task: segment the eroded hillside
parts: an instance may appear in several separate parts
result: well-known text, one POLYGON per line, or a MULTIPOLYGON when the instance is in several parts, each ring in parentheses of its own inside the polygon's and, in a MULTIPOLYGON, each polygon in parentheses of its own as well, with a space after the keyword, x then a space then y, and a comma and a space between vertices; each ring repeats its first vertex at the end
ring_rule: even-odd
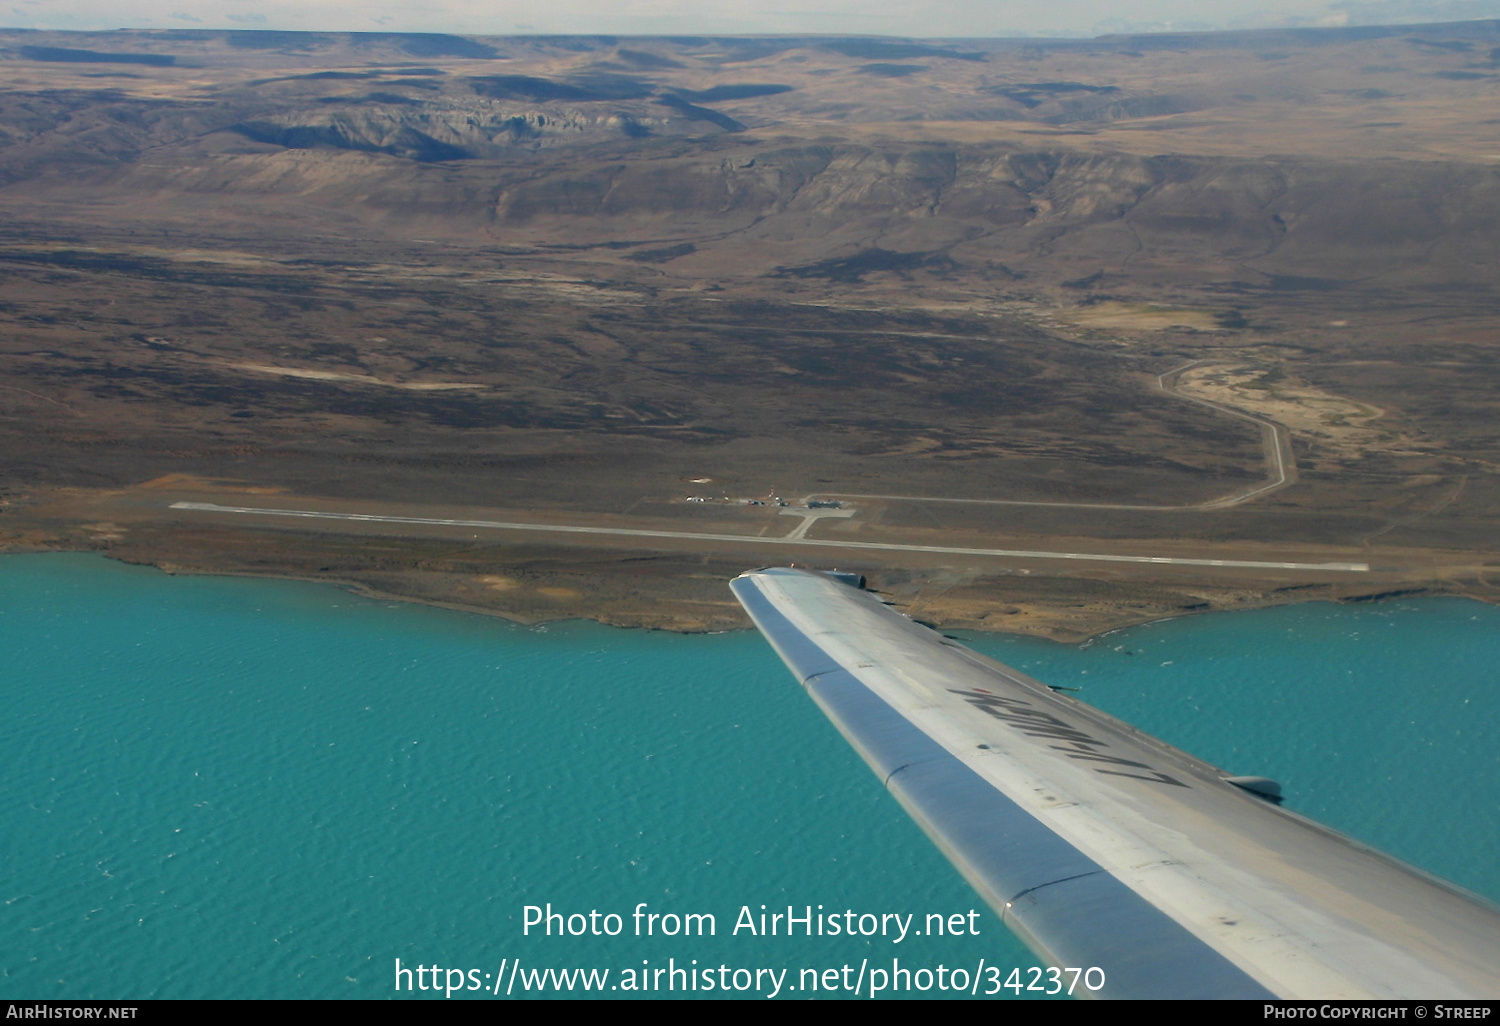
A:
MULTIPOLYGON (((1500 81, 1500 24, 1474 22, 1401 28, 1034 41, 526 38, 206 32, 0 33, 0 452, 9 520, 56 489, 127 489, 149 480, 215 480, 306 494, 679 519, 694 481, 735 496, 844 494, 886 497, 829 531, 1011 537, 1488 549, 1496 507, 1494 290, 1500 258, 1500 185, 1493 108, 1500 81), (1284 445, 1295 475, 1275 482, 1274 447, 1284 445)), ((134 545, 130 528, 75 536, 49 519, 24 544, 134 545)), ((137 554, 159 562, 172 543, 166 528, 137 554)))

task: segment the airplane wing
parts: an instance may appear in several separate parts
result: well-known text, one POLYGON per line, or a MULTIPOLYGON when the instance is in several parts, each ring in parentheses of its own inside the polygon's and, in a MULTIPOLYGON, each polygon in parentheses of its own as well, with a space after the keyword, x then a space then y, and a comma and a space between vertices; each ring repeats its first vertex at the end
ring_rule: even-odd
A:
POLYGON ((831 575, 775 567, 741 575, 730 588, 798 680, 909 813, 1011 929, 1049 966, 1102 968, 1107 983, 1096 996, 1124 998, 1500 998, 1500 908, 1275 804, 1280 791, 1271 780, 1229 777, 1222 771, 910 620, 865 591, 831 575))

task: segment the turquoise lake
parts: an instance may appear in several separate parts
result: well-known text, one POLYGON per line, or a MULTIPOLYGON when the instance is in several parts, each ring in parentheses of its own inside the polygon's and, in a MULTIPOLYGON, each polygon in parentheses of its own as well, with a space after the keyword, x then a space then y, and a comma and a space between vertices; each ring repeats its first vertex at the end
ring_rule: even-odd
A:
MULTIPOLYGON (((645 968, 784 970, 790 986, 804 969, 910 968, 1028 968, 1034 962, 881 788, 756 633, 683 636, 570 622, 529 629, 481 616, 359 598, 327 585, 171 576, 86 555, 0 556, 0 998, 394 998, 399 963, 471 971, 483 998, 512 969, 609 969, 611 985, 645 968), (762 907, 821 913, 961 915, 964 936, 765 936, 732 929, 745 906, 758 918, 762 907), (525 906, 621 916, 619 936, 523 936, 525 906), (633 910, 650 915, 713 914, 715 936, 634 936, 633 910)), ((1289 806, 1491 898, 1500 897, 1500 609, 1460 599, 1423 599, 1351 606, 1316 604, 1189 618, 1120 631, 1078 648, 1012 636, 967 636, 969 644, 1231 771, 1282 780, 1289 806)))

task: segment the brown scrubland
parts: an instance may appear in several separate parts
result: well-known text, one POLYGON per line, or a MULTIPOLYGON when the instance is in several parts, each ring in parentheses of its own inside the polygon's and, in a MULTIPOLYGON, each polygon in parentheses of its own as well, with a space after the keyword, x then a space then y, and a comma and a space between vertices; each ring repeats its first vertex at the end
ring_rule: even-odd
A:
POLYGON ((852 566, 924 621, 1070 638, 1162 616, 1297 600, 1443 592, 1493 599, 1500 576, 1500 358, 1495 317, 1500 256, 1500 22, 1045 40, 916 41, 870 38, 518 38, 257 32, 0 33, 0 545, 6 550, 89 549, 175 571, 291 576, 529 620, 585 616, 613 623, 708 631, 745 623, 724 582, 765 563, 852 566), (764 538, 789 534, 810 497, 855 508, 809 527, 810 541, 1364 565, 1366 572, 1192 566, 549 532, 549 524, 764 538), (261 518, 173 510, 175 501, 526 523, 524 531, 261 518))

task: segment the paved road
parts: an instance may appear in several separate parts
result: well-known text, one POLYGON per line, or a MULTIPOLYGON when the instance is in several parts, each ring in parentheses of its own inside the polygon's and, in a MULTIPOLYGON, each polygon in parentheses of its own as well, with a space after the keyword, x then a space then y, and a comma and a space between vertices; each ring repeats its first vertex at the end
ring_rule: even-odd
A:
POLYGON ((804 497, 803 502, 824 498, 872 499, 986 505, 1163 512, 1190 511, 1209 511, 1229 508, 1288 486, 1296 481, 1295 459, 1292 454, 1289 433, 1284 426, 1212 401, 1182 394, 1173 388, 1178 375, 1206 361, 1195 360, 1158 376, 1155 387, 1166 394, 1257 425, 1262 434, 1267 470, 1267 482, 1201 503, 1172 505, 1081 503, 875 494, 821 492, 804 497))
POLYGON ((1239 568, 1361 572, 1369 571, 1368 563, 1310 563, 1058 552, 1026 550, 988 549, 741 535, 478 520, 429 518, 231 506, 184 501, 171 504, 170 509, 201 512, 361 522, 462 527, 489 530, 520 531, 624 537, 673 539, 800 547, 913 552, 1018 558, 1239 568))
POLYGON ((1283 425, 1212 401, 1179 393, 1174 387, 1179 375, 1208 361, 1195 360, 1158 376, 1156 387, 1167 394, 1258 425, 1262 432, 1266 456, 1268 480, 1265 484, 1200 504, 1182 508, 1204 510, 1227 508, 1287 486, 1296 480, 1295 459, 1291 450, 1290 433, 1283 425))

